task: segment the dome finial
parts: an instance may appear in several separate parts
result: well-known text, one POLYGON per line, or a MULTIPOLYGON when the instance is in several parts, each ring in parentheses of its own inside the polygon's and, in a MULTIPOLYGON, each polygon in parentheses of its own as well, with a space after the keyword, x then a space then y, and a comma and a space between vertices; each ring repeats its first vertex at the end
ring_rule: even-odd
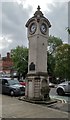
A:
POLYGON ((37 10, 40 11, 40 9, 41 9, 39 5, 38 6, 37 10))

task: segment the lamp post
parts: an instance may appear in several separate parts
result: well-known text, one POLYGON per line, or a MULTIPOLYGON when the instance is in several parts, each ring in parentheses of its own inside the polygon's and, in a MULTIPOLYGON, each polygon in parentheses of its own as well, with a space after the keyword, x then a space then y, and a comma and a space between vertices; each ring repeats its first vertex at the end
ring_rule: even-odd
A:
POLYGON ((23 60, 27 63, 29 62, 23 57, 23 60))

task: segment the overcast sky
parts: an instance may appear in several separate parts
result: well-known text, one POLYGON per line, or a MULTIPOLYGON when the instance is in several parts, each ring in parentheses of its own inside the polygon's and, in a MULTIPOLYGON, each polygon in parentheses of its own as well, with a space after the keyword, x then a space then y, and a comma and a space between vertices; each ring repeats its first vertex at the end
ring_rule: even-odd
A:
POLYGON ((65 29, 66 29, 67 26, 68 28, 68 19, 69 21, 68 15, 69 11, 68 13, 68 1, 66 0, 59 0, 62 2, 55 2, 55 0, 7 0, 7 2, 6 2, 3 0, 2 1, 1 3, 0 1, 0 26, 1 24, 0 31, 0 53, 2 53, 4 57, 6 54, 6 52, 11 52, 9 51, 19 45, 21 46, 22 45, 28 47, 28 42, 26 29, 25 25, 28 19, 33 16, 33 15, 37 9, 37 6, 40 5, 41 9, 42 13, 43 11, 44 16, 48 18, 51 24, 52 25, 50 29, 50 33, 48 34, 53 35, 56 37, 61 38, 64 43, 68 43, 68 35, 65 29))

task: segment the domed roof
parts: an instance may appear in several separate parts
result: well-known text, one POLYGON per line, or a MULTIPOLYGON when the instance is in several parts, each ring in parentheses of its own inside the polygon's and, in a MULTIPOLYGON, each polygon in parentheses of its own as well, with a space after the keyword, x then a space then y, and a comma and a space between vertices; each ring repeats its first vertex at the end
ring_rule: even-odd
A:
POLYGON ((35 12, 33 17, 28 20, 26 24, 26 27, 28 27, 30 23, 31 22, 35 20, 37 20, 38 23, 40 20, 41 19, 45 20, 50 28, 51 26, 51 25, 48 19, 45 17, 44 16, 41 10, 40 12, 40 8, 41 9, 39 5, 38 6, 37 11, 35 12))

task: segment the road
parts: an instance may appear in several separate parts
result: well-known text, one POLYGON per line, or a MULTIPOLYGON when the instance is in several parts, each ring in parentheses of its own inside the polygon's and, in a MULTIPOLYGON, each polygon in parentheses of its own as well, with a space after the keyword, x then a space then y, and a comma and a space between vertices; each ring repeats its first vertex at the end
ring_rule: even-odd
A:
POLYGON ((62 100, 67 103, 70 103, 70 95, 61 96, 57 95, 56 90, 56 88, 51 88, 50 93, 50 97, 53 98, 57 99, 62 100))

